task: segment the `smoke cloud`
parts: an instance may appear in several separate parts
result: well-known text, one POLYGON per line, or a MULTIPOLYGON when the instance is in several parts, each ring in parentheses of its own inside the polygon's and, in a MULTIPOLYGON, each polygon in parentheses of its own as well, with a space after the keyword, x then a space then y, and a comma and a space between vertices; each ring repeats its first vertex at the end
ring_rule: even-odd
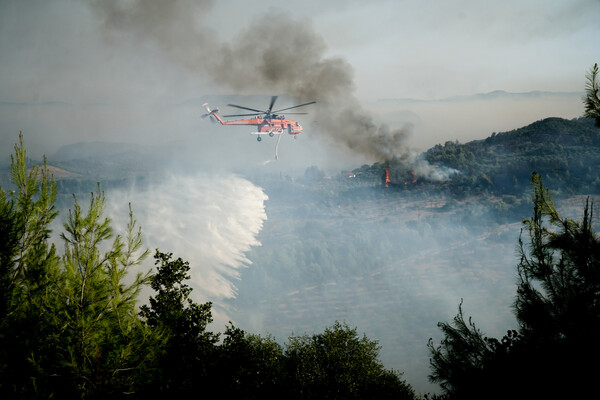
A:
POLYGON ((164 252, 172 252, 175 256, 190 262, 191 283, 194 291, 195 300, 201 302, 212 301, 215 321, 219 327, 225 325, 230 319, 223 300, 234 298, 236 294, 235 280, 239 278, 240 270, 251 263, 245 256, 251 247, 261 245, 256 238, 267 218, 264 203, 268 198, 261 189, 247 180, 232 174, 197 174, 193 175, 173 175, 145 188, 133 187, 129 190, 117 190, 107 193, 107 214, 115 222, 114 227, 125 227, 128 213, 127 204, 132 203, 134 216, 142 229, 146 246, 153 250, 157 248, 164 252))
POLYGON ((173 61, 224 88, 237 93, 252 93, 287 94, 298 100, 314 100, 318 103, 309 110, 312 118, 311 131, 326 137, 335 143, 375 161, 394 160, 408 160, 411 152, 405 143, 411 128, 394 129, 379 123, 362 107, 354 95, 355 86, 352 66, 342 58, 326 56, 327 46, 308 21, 297 21, 281 13, 271 12, 260 17, 248 27, 240 31, 231 43, 220 42, 217 35, 202 22, 214 2, 182 0, 167 2, 157 0, 95 1, 93 8, 101 19, 108 40, 130 39, 142 46, 149 44, 156 47, 173 61))

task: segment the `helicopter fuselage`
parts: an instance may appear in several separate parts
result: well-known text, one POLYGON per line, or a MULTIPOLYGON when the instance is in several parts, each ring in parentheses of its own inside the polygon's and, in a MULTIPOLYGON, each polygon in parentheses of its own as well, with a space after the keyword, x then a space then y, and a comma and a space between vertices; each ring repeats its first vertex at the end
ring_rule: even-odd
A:
POLYGON ((225 121, 215 112, 213 114, 222 125, 245 125, 256 126, 256 133, 261 134, 280 134, 286 132, 291 135, 296 135, 302 133, 303 129, 298 121, 285 119, 284 117, 280 116, 276 118, 267 118, 259 117, 229 121, 225 121))

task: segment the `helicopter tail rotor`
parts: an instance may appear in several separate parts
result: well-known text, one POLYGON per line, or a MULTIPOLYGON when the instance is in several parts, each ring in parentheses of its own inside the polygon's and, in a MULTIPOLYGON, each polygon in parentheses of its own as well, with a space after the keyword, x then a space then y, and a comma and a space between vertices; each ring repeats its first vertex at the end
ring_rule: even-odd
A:
POLYGON ((202 119, 206 119, 208 116, 212 123, 217 123, 217 120, 215 119, 214 114, 215 113, 219 111, 218 108, 211 110, 210 109, 207 102, 202 105, 206 108, 207 112, 207 113, 202 114, 201 117, 202 119))

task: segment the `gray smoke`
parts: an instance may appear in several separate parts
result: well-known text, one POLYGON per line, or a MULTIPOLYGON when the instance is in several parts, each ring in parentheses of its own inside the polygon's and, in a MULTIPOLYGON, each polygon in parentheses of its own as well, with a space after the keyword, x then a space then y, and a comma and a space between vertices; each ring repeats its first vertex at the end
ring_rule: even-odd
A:
POLYGON ((318 101, 309 111, 312 118, 311 131, 325 136, 336 143, 375 161, 398 159, 407 160, 411 152, 405 143, 410 128, 394 129, 379 123, 363 108, 353 94, 355 87, 352 67, 343 59, 336 57, 326 57, 326 46, 322 38, 315 32, 308 21, 297 21, 281 13, 270 12, 262 16, 245 29, 241 30, 231 43, 221 42, 217 36, 203 21, 214 2, 207 0, 202 1, 180 0, 165 2, 160 0, 94 1, 93 8, 101 18, 108 40, 131 39, 140 46, 154 45, 171 60, 222 87, 240 94, 254 93, 287 94, 298 100, 318 101))

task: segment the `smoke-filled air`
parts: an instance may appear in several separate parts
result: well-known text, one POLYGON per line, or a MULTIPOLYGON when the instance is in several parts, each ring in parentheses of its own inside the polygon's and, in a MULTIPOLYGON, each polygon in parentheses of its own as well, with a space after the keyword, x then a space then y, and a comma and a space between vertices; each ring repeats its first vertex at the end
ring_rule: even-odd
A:
POLYGON ((128 2, 114 1, 97 1, 94 8, 102 19, 106 28, 107 40, 119 40, 123 38, 157 46, 169 59, 202 76, 207 76, 216 84, 237 93, 282 93, 301 100, 317 101, 317 105, 310 110, 315 132, 326 137, 338 145, 343 146, 374 161, 383 161, 408 158, 410 153, 406 140, 409 126, 394 129, 376 121, 370 113, 363 108, 355 96, 354 72, 350 64, 342 58, 326 56, 326 46, 322 37, 317 34, 309 22, 295 20, 281 12, 273 12, 262 15, 245 28, 241 29, 230 43, 221 41, 214 32, 203 25, 212 5, 213 1, 198 1, 180 0, 167 3, 153 0, 128 2))
MULTIPOLYGON (((597 73, 600 4, 597 0, 488 2, 472 0, 394 1, 316 0, 285 2, 277 0, 0 0, 0 186, 11 197, 11 154, 22 132, 27 153, 22 165, 46 162, 57 184, 56 211, 50 237, 60 254, 74 194, 84 209, 99 185, 106 198, 105 216, 125 239, 130 205, 142 235, 144 248, 188 260, 192 301, 212 304, 212 329, 224 335, 210 345, 239 345, 223 333, 228 323, 283 344, 290 335, 314 334, 339 321, 378 341, 382 366, 399 372, 419 394, 444 392, 430 378, 431 344, 444 339, 437 322, 453 320, 459 306, 488 337, 502 337, 508 329, 520 329, 514 313, 515 282, 522 278, 515 266, 524 259, 518 240, 527 236, 521 221, 531 215, 532 171, 537 171, 550 189, 558 188, 557 205, 575 217, 586 195, 600 193, 598 127, 583 116, 583 99, 597 73), (260 131, 258 126, 222 124, 242 117, 261 119, 272 112, 273 120, 292 121, 279 132, 260 131)), ((157 291, 145 285, 133 317, 156 318, 147 308, 157 291)), ((110 375, 130 385, 131 365, 119 365, 119 373, 98 372, 99 381, 110 375)), ((62 370, 50 370, 40 382, 78 382, 62 370)), ((160 263, 149 257, 135 266, 137 271, 157 273, 160 263)), ((121 354, 160 354, 186 358, 186 352, 127 350, 121 354)), ((187 379, 185 372, 161 366, 176 378, 187 379)), ((0 219, 13 212, 10 206, 0 209, 0 219)), ((93 348, 99 360, 108 354, 93 348)), ((0 339, 7 330, 0 320, 0 339)), ((196 372, 210 369, 195 363, 196 372)), ((71 306, 71 298, 55 304, 71 306)), ((201 307, 188 315, 202 316, 201 307)))

